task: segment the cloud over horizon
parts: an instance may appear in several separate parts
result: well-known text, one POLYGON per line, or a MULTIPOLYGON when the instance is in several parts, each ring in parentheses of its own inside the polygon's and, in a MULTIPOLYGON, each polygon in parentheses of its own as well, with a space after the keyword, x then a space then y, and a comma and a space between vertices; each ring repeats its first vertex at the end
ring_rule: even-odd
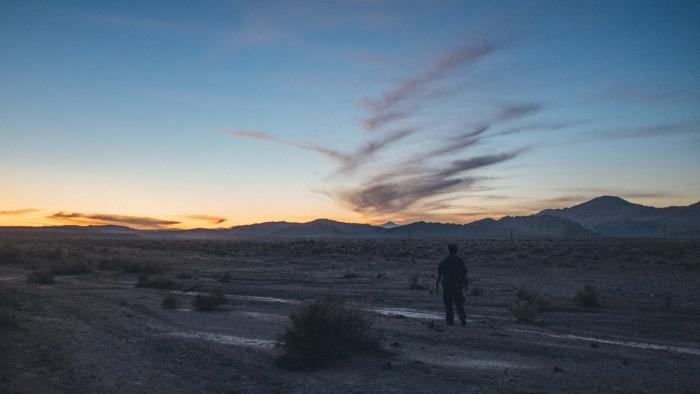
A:
POLYGON ((219 224, 223 223, 228 220, 227 219, 223 217, 208 215, 204 215, 199 214, 195 215, 188 215, 187 218, 190 219, 207 222, 211 224, 219 224))
POLYGON ((75 212, 68 212, 60 211, 48 216, 46 218, 74 223, 91 224, 107 224, 128 225, 149 228, 163 228, 174 225, 179 224, 179 221, 165 220, 156 218, 107 214, 91 214, 75 212))
POLYGON ((36 212, 40 210, 33 208, 23 208, 25 209, 8 210, 0 211, 0 215, 13 216, 25 215, 26 214, 36 212))

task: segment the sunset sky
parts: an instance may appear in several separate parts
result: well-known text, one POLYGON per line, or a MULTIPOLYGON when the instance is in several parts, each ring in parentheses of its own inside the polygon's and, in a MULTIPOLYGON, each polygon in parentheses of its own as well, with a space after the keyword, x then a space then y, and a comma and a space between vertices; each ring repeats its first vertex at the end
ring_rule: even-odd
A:
POLYGON ((0 225, 119 224, 142 228, 222 227, 274 220, 305 221, 321 218, 372 223, 424 220, 465 223, 486 217, 529 214, 547 207, 566 207, 606 193, 653 206, 687 205, 700 199, 700 1, 558 1, 347 1, 152 1, 3 1, 0 7, 0 225))

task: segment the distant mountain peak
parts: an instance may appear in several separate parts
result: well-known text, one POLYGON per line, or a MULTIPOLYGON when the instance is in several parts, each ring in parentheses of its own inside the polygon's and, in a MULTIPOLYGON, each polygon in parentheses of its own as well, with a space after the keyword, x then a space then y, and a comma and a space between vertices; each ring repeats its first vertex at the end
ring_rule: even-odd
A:
POLYGON ((379 226, 377 226, 385 229, 389 229, 394 228, 402 226, 398 224, 393 222, 394 221, 387 221, 387 222, 379 226))
POLYGON ((587 204, 609 204, 632 205, 637 205, 630 202, 618 196, 606 195, 594 198, 587 202, 580 205, 587 204))

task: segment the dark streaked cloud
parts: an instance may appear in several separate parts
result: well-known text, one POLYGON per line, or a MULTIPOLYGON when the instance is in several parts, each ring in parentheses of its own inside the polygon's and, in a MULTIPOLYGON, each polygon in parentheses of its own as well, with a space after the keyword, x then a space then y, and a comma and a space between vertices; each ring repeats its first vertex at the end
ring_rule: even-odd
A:
POLYGON ((400 106, 422 96, 428 92, 434 82, 445 77, 453 71, 460 67, 475 63, 496 49, 496 44, 481 44, 462 47, 433 62, 428 68, 419 74, 402 82, 393 88, 384 92, 378 98, 362 100, 362 105, 369 112, 369 116, 364 122, 365 127, 371 130, 386 125, 397 118, 404 119, 408 114, 403 110, 399 110, 400 106), (398 118, 396 114, 402 114, 398 118))
POLYGON ((335 160, 346 161, 350 159, 350 157, 336 150, 325 147, 320 145, 307 143, 300 143, 279 138, 276 137, 269 134, 255 131, 250 131, 230 130, 224 132, 227 134, 235 137, 244 138, 248 138, 277 143, 286 145, 318 153, 335 160))
POLYGON ((87 224, 114 224, 152 228, 161 228, 181 223, 177 221, 166 220, 148 217, 129 216, 109 214, 91 214, 75 212, 68 212, 60 211, 46 217, 50 219, 87 224))
POLYGON ((357 149, 348 153, 344 153, 318 144, 300 143, 286 140, 275 137, 269 134, 252 131, 226 131, 226 134, 236 137, 245 138, 249 138, 292 146, 301 149, 318 153, 336 161, 341 165, 338 172, 345 173, 350 172, 365 163, 378 152, 403 139, 415 133, 418 130, 414 128, 400 129, 372 140, 361 146, 357 149))
POLYGON ((195 215, 188 215, 187 218, 195 220, 207 222, 213 224, 220 224, 226 221, 228 219, 221 217, 208 215, 204 215, 199 214, 195 215))
POLYGON ((363 127, 367 130, 374 130, 380 128, 385 125, 392 122, 408 118, 412 114, 408 111, 394 111, 392 112, 382 113, 364 120, 363 127))
POLYGON ((610 138, 629 138, 665 136, 677 134, 693 134, 700 135, 700 121, 694 120, 696 121, 691 121, 668 123, 641 127, 633 129, 629 129, 611 133, 610 138))
POLYGON ((508 121, 518 119, 527 116, 532 115, 539 112, 543 109, 543 105, 539 103, 521 103, 519 104, 511 105, 501 109, 493 121, 497 122, 508 121))
POLYGON ((498 154, 479 156, 468 159, 451 161, 445 168, 431 171, 424 169, 420 172, 412 171, 406 171, 400 168, 387 171, 384 175, 374 176, 372 180, 354 189, 340 191, 332 195, 338 201, 350 207, 355 211, 367 214, 384 214, 399 213, 408 209, 413 209, 422 204, 421 208, 425 213, 451 207, 449 203, 450 198, 444 198, 445 194, 467 191, 470 187, 483 178, 476 176, 461 176, 464 174, 480 168, 497 164, 514 158, 521 152, 510 152, 498 154), (443 201, 437 206, 429 203, 437 196, 443 196, 443 201))
POLYGON ((25 209, 7 210, 0 211, 0 215, 13 216, 19 216, 39 211, 37 210, 39 209, 29 208, 23 208, 25 209))
POLYGON ((407 128, 405 129, 400 129, 368 142, 355 151, 347 155, 347 158, 343 160, 343 164, 339 170, 342 173, 348 173, 364 164, 379 151, 384 149, 391 145, 396 143, 413 134, 418 130, 414 128, 407 128))

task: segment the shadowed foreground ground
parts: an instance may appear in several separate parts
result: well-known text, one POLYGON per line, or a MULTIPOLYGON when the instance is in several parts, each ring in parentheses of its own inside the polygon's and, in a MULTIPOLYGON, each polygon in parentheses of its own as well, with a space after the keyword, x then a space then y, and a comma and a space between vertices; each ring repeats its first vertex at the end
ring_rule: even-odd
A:
POLYGON ((428 283, 446 243, 435 241, 308 241, 260 242, 152 241, 3 239, 0 248, 11 251, 0 266, 0 291, 13 301, 2 308, 19 327, 0 326, 0 392, 436 392, 694 392, 700 383, 696 368, 700 359, 700 243, 689 241, 609 240, 556 241, 466 241, 458 243, 469 269, 473 294, 467 297, 468 328, 443 326, 440 297, 425 290, 408 290, 408 275, 417 274, 419 285, 428 283), (273 345, 296 304, 328 294, 340 295, 369 313, 387 355, 350 358, 314 372, 292 372, 273 367, 271 360, 279 351, 273 345), (530 323, 513 322, 508 310, 521 286, 533 290, 549 299, 549 306, 530 323), (92 273, 58 276, 54 285, 27 284, 25 276, 33 268, 68 265, 79 261, 92 268, 92 273), (121 273, 119 266, 155 264, 162 272, 150 277, 173 280, 173 289, 135 288, 138 273, 121 273), (229 299, 221 312, 197 312, 190 309, 193 295, 221 288, 229 299), (578 307, 572 300, 575 291, 590 283, 601 292, 601 308, 578 307), (178 310, 161 309, 161 301, 169 293, 179 300, 178 310), (230 281, 218 281, 229 271, 230 281))

